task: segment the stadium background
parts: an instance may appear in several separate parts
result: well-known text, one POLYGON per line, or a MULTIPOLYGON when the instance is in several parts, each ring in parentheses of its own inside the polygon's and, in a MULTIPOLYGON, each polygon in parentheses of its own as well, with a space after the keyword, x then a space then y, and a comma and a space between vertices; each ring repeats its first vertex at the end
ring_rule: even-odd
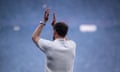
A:
POLYGON ((69 24, 70 29, 68 34, 68 38, 74 40, 77 44, 76 56, 74 68, 74 72, 120 72, 120 1, 118 0, 0 0, 0 72, 42 72, 44 71, 45 55, 36 47, 32 41, 31 36, 34 30, 39 23, 43 16, 44 10, 47 6, 51 9, 49 20, 42 33, 42 37, 48 39, 52 40, 52 28, 50 25, 52 18, 52 12, 56 12, 57 17, 57 21, 64 21, 69 24), (81 25, 88 25, 87 31, 81 30, 81 25), (94 26, 96 28, 91 31, 91 30, 90 26, 94 26))

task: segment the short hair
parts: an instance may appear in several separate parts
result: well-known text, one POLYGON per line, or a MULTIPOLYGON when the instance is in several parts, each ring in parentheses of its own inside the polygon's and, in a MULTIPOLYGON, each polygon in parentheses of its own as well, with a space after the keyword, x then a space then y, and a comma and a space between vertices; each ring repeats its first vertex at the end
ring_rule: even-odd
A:
POLYGON ((68 25, 66 23, 62 22, 57 22, 54 27, 54 29, 58 34, 59 35, 62 37, 65 37, 67 35, 68 29, 68 25))

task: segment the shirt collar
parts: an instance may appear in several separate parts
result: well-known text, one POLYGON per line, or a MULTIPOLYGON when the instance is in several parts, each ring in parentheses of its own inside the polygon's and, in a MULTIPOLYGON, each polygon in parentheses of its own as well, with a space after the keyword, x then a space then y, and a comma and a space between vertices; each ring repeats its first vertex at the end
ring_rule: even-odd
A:
POLYGON ((53 41, 65 41, 67 39, 63 38, 58 38, 53 41))

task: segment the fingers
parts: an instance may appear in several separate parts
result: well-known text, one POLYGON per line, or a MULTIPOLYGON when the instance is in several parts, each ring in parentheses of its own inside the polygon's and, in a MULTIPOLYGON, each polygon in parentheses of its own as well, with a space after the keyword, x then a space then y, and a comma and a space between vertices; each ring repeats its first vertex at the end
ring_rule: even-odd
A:
POLYGON ((50 8, 46 9, 45 13, 45 17, 48 17, 49 15, 50 9, 48 9, 50 8))
POLYGON ((54 26, 56 22, 56 15, 57 14, 53 13, 53 19, 51 24, 53 25, 51 26, 54 26))
POLYGON ((53 15, 53 19, 56 20, 56 16, 54 12, 53 15))
MULTIPOLYGON (((50 11, 49 7, 48 9, 47 7, 44 14, 44 21, 47 22, 48 20, 49 15, 50 11)), ((53 19, 51 24, 53 25, 51 26, 54 26, 56 22, 56 15, 57 14, 53 13, 53 19)))
POLYGON ((45 22, 48 21, 48 20, 50 9, 48 8, 45 10, 44 19, 45 22))
POLYGON ((48 7, 45 12, 46 17, 50 16, 49 15, 50 9, 48 7))

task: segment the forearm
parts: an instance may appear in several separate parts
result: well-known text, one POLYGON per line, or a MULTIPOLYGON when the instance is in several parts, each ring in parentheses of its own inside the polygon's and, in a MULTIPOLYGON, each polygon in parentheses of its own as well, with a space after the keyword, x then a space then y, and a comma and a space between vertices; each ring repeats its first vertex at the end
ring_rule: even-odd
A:
POLYGON ((39 37, 41 33, 44 26, 43 24, 39 24, 33 33, 32 38, 32 39, 37 45, 38 40, 39 42, 39 37))

